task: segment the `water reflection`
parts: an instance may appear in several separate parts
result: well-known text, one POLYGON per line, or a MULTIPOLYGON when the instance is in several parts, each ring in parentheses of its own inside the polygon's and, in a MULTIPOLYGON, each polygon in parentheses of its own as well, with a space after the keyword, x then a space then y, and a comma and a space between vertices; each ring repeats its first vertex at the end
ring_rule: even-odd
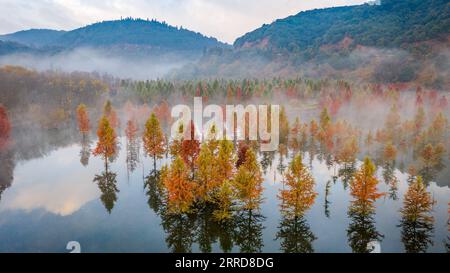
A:
POLYGON ((117 186, 117 180, 116 178, 118 174, 111 172, 106 168, 104 172, 100 175, 96 175, 93 181, 96 182, 101 193, 100 199, 108 213, 111 214, 113 208, 117 200, 117 194, 119 190, 117 186))
POLYGON ((146 194, 148 197, 148 201, 147 201, 149 208, 153 210, 157 215, 160 215, 162 211, 166 210, 165 206, 164 197, 164 192, 161 185, 160 184, 160 171, 157 171, 153 170, 146 178, 144 186, 146 190, 146 194))
POLYGON ((309 225, 307 221, 304 217, 297 217, 291 218, 283 217, 283 218, 279 226, 279 230, 275 238, 281 240, 281 250, 285 253, 314 253, 313 241, 317 239, 317 238, 311 230, 309 225))
POLYGON ((234 220, 235 222, 235 243, 239 248, 241 253, 257 253, 262 252, 263 244, 262 234, 264 227, 262 223, 265 219, 265 217, 257 212, 250 210, 244 210, 236 215, 234 220))
POLYGON ((80 155, 80 162, 84 167, 88 166, 91 153, 91 141, 88 133, 83 133, 82 135, 80 155))
POLYGON ((370 247, 370 243, 374 242, 378 242, 382 240, 383 236, 382 234, 378 232, 375 225, 374 214, 372 211, 364 211, 357 208, 351 208, 348 214, 351 222, 347 230, 349 244, 353 252, 358 253, 368 253, 374 250, 370 247))
POLYGON ((138 129, 136 120, 129 120, 127 123, 127 127, 125 132, 126 134, 126 157, 127 171, 129 176, 129 173, 133 173, 137 166, 140 160, 139 154, 140 148, 140 143, 139 139, 137 136, 138 129))
MULTIPOLYGON (((125 149, 118 155, 112 171, 106 167, 102 172, 103 160, 90 157, 84 169, 78 162, 80 150, 86 142, 73 139, 78 145, 66 147, 67 143, 61 136, 39 149, 38 156, 45 152, 42 158, 17 164, 17 151, 12 149, 0 152, 0 184, 1 210, 0 237, 4 238, 13 217, 4 213, 21 211, 21 219, 29 219, 37 208, 44 209, 39 213, 60 214, 59 225, 47 224, 34 217, 34 225, 42 230, 49 230, 49 236, 61 233, 61 228, 75 212, 86 211, 85 218, 78 218, 87 235, 105 231, 105 236, 115 236, 94 220, 103 214, 116 224, 117 231, 124 232, 141 227, 140 218, 150 220, 154 224, 148 232, 161 239, 162 246, 155 246, 151 251, 196 252, 261 252, 265 251, 306 252, 349 251, 344 246, 323 243, 330 229, 321 227, 327 225, 343 231, 344 235, 332 242, 347 241, 353 252, 371 252, 371 242, 378 241, 389 251, 426 252, 448 251, 450 241, 447 228, 442 225, 448 216, 446 207, 444 212, 443 206, 448 203, 449 187, 437 187, 434 182, 424 184, 439 202, 433 211, 436 223, 413 221, 404 217, 397 208, 393 210, 390 206, 400 207, 405 193, 407 174, 401 174, 395 167, 394 163, 388 165, 383 162, 379 165, 379 179, 385 181, 380 186, 389 198, 367 207, 355 203, 345 208, 351 182, 361 162, 341 164, 324 152, 313 157, 304 151, 306 161, 316 181, 316 191, 320 193, 309 214, 295 219, 278 218, 278 202, 274 201, 278 189, 283 186, 278 183, 291 159, 292 151, 284 152, 262 153, 259 159, 266 164, 267 174, 264 194, 267 199, 259 212, 249 211, 234 213, 228 221, 217 223, 211 215, 214 208, 197 207, 194 213, 182 216, 167 214, 165 195, 159 183, 159 171, 151 171, 145 179, 145 191, 142 192, 142 175, 133 175, 129 163, 129 148, 125 149), (132 217, 122 208, 122 204, 131 204, 132 217), (148 210, 132 210, 141 201, 148 210), (340 183, 339 178, 347 183, 348 191, 343 191, 340 183), (339 218, 347 211, 349 223, 339 218), (132 184, 123 183, 129 174, 132 184), (54 171, 48 172, 45 166, 53 166, 54 171), (279 178, 272 181, 272 172, 279 178), (333 171, 338 172, 339 176, 334 177, 333 171), (60 147, 57 151, 50 153, 56 147, 60 147), (96 202, 99 210, 93 209, 96 202), (92 221, 85 225, 88 217, 92 221), (378 220, 375 224, 375 213, 378 220)), ((107 245, 89 236, 85 243, 103 246, 98 251, 111 251, 119 245, 107 245)), ((29 232, 24 226, 16 225, 21 234, 29 232)), ((123 251, 132 251, 137 249, 130 245, 123 251)), ((415 182, 415 176, 410 176, 410 183, 415 182)), ((17 250, 24 250, 27 244, 23 241, 23 247, 17 250)), ((127 139, 123 137, 122 144, 126 145, 127 139)), ((7 248, 0 245, 0 252, 7 248)))

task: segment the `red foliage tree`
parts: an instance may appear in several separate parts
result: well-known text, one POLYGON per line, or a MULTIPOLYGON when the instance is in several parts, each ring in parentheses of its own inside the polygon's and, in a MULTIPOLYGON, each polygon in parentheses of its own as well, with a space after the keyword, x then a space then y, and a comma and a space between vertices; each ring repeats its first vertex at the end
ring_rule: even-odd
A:
POLYGON ((182 141, 181 146, 180 155, 183 160, 191 169, 193 171, 195 167, 195 163, 199 154, 200 150, 200 141, 195 139, 195 126, 193 121, 191 121, 190 126, 190 128, 184 132, 185 136, 182 141))
POLYGON ((1 149, 7 145, 10 135, 11 125, 5 108, 0 105, 0 149, 1 149))

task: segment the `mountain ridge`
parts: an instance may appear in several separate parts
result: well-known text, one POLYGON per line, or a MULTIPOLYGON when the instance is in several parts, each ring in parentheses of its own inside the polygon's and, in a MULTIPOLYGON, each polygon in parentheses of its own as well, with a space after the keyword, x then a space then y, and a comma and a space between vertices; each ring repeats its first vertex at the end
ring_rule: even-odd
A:
POLYGON ((191 31, 181 27, 175 27, 156 20, 146 20, 138 18, 124 18, 126 19, 104 21, 98 22, 68 31, 62 31, 47 29, 34 29, 24 30, 4 35, 0 35, 0 40, 19 43, 29 47, 33 47, 41 49, 52 48, 72 49, 79 47, 126 47, 133 44, 137 49, 141 48, 151 48, 166 51, 195 51, 200 52, 208 48, 217 47, 230 47, 230 45, 223 43, 212 37, 208 37, 198 32, 191 31))

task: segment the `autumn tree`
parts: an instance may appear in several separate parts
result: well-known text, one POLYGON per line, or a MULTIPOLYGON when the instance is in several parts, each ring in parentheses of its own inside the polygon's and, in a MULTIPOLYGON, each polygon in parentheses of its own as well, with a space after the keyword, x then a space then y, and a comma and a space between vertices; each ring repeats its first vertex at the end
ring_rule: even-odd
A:
POLYGON ((179 156, 174 159, 169 168, 163 167, 160 174, 161 180, 167 192, 168 210, 169 208, 170 213, 176 214, 180 214, 189 212, 195 200, 195 196, 196 186, 195 182, 191 181, 189 177, 189 170, 186 166, 183 160, 179 156))
POLYGON ((397 150, 393 144, 391 143, 393 142, 389 142, 384 148, 383 152, 383 156, 386 161, 394 161, 396 158, 397 154, 397 150))
POLYGON ((445 148, 443 144, 439 144, 435 146, 434 146, 430 143, 423 148, 423 149, 420 154, 422 161, 427 169, 432 168, 437 166, 441 163, 442 157, 443 156, 445 152, 445 148))
POLYGON ((345 164, 354 162, 356 158, 356 156, 359 151, 358 141, 357 141, 356 137, 352 137, 345 140, 345 141, 342 146, 337 152, 337 159, 340 161, 345 163, 345 164))
POLYGON ((302 125, 299 118, 297 117, 295 120, 293 125, 290 131, 289 143, 289 147, 294 150, 298 150, 300 148, 301 144, 301 135, 303 130, 302 129, 302 125))
POLYGON ((320 114, 320 129, 323 129, 321 130, 326 131, 331 124, 331 118, 328 112, 328 110, 325 106, 320 114))
POLYGON ((195 128, 194 123, 192 120, 189 127, 186 131, 185 129, 183 140, 181 141, 180 154, 181 157, 190 168, 192 173, 193 175, 194 173, 195 167, 195 163, 199 154, 200 150, 200 141, 196 139, 195 138, 195 128))
POLYGON ((238 168, 245 162, 246 158, 245 159, 247 152, 250 148, 246 143, 242 142, 240 142, 238 146, 238 157, 236 163, 236 168, 238 168))
POLYGON ((404 244, 406 252, 412 253, 421 252, 425 252, 430 244, 432 244, 432 239, 431 239, 433 228, 434 218, 431 214, 433 207, 436 202, 432 199, 431 193, 427 191, 421 176, 418 176, 409 186, 403 201, 403 207, 401 210, 402 218, 400 226, 402 227, 402 241, 404 244))
POLYGON ((116 134, 114 130, 110 125, 109 121, 104 115, 99 122, 97 133, 98 140, 97 145, 93 152, 94 156, 102 156, 105 161, 106 170, 107 166, 108 159, 112 159, 115 155, 117 151, 117 139, 116 134))
POLYGON ((311 120, 310 125, 309 123, 309 128, 310 134, 312 139, 316 138, 318 131, 319 127, 316 121, 315 120, 311 120))
POLYGON ((216 165, 217 163, 217 176, 219 181, 231 180, 234 173, 235 168, 234 168, 236 161, 236 157, 234 151, 233 143, 228 140, 223 140, 219 142, 219 147, 218 151, 216 165))
POLYGON ((394 142, 398 133, 397 130, 400 124, 401 120, 397 105, 395 104, 391 107, 390 111, 387 116, 385 122, 385 126, 387 133, 388 139, 394 142))
POLYGON ((204 202, 208 202, 212 201, 215 193, 220 185, 220 181, 217 177, 217 168, 218 166, 216 162, 215 156, 213 152, 207 144, 208 143, 203 143, 201 147, 199 155, 196 161, 196 166, 197 166, 195 178, 198 184, 197 191, 199 200, 204 202))
POLYGON ((260 204, 262 200, 262 193, 263 189, 262 185, 263 179, 259 164, 258 164, 255 153, 250 149, 246 153, 246 159, 244 163, 240 166, 233 180, 233 183, 237 193, 237 197, 240 202, 242 209, 247 210, 253 210, 258 209, 260 204))
POLYGON ((176 156, 181 155, 182 145, 183 140, 184 136, 183 137, 184 131, 184 127, 183 123, 180 123, 177 128, 177 130, 175 136, 173 136, 172 140, 170 143, 169 148, 169 152, 172 157, 173 158, 178 157, 176 156))
POLYGON ((156 115, 152 113, 150 118, 146 121, 143 137, 143 143, 146 154, 153 157, 154 169, 156 169, 156 160, 162 158, 166 150, 165 138, 156 115))
POLYGON ((435 221, 431 213, 434 204, 436 203, 433 199, 431 195, 427 190, 424 184, 421 176, 417 176, 414 182, 410 184, 406 193, 404 197, 403 203, 403 207, 401 210, 402 215, 409 221, 417 221, 431 222, 435 221))
POLYGON ((363 164, 360 169, 356 172, 350 182, 350 194, 354 199, 352 202, 353 208, 357 210, 361 210, 363 212, 369 212, 371 211, 376 200, 383 196, 385 193, 379 193, 377 187, 379 182, 375 175, 376 168, 369 158, 366 157, 363 164))
POLYGON ((430 140, 434 142, 435 143, 442 141, 444 137, 447 130, 448 122, 447 118, 446 118, 442 112, 439 112, 434 119, 433 119, 429 129, 428 130, 428 134, 430 138, 430 140))
POLYGON ((110 125, 114 128, 118 128, 119 126, 119 120, 116 112, 112 105, 111 101, 109 100, 106 101, 104 108, 104 114, 108 119, 110 123, 110 125))
POLYGON ((281 201, 281 208, 283 213, 286 217, 293 218, 301 217, 313 204, 317 194, 314 190, 315 182, 307 167, 302 162, 302 158, 299 153, 292 161, 285 176, 285 183, 286 189, 283 188, 278 196, 281 201))
POLYGON ((425 112, 423 106, 420 106, 417 111, 414 118, 415 131, 414 131, 416 135, 422 130, 425 124, 425 112))
POLYGON ((4 147, 5 147, 8 141, 10 136, 11 126, 6 110, 3 106, 0 105, 0 150, 4 147))
POLYGON ((233 208, 235 203, 236 195, 233 189, 231 182, 234 174, 236 158, 234 152, 234 148, 232 142, 228 140, 222 140, 219 144, 219 148, 216 160, 215 159, 216 169, 216 178, 219 183, 216 191, 214 195, 214 201, 218 208, 212 213, 217 221, 225 221, 231 218, 233 208))
POLYGON ((88 114, 87 110, 86 105, 82 104, 80 104, 77 109, 77 118, 79 129, 79 131, 83 134, 85 134, 89 132, 90 128, 90 123, 88 114))
POLYGON ((225 180, 219 187, 215 197, 217 207, 213 213, 214 218, 219 222, 224 222, 232 218, 232 214, 233 208, 235 203, 236 197, 235 191, 233 189, 232 184, 230 180, 225 180))

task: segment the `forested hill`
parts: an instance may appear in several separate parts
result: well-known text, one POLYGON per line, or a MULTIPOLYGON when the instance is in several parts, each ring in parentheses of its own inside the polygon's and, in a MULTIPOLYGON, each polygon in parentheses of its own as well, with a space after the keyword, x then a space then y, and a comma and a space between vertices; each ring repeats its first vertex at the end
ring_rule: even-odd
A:
POLYGON ((10 41, 1 41, 0 39, 0 55, 5 55, 15 53, 33 53, 36 51, 31 48, 19 43, 10 41))
POLYGON ((4 35, 0 35, 0 40, 15 42, 31 47, 41 47, 46 46, 54 42, 58 38, 66 32, 64 31, 60 31, 48 29, 32 29, 28 30, 19 31, 14 33, 4 35))
POLYGON ((322 9, 301 12, 296 15, 277 20, 271 24, 263 26, 237 39, 234 44, 236 48, 248 48, 255 47, 277 51, 284 51, 301 53, 307 57, 311 57, 319 51, 322 46, 336 44, 346 39, 354 46, 358 45, 390 48, 397 47, 407 47, 414 43, 436 39, 446 39, 450 33, 450 2, 446 0, 381 0, 381 5, 364 5, 322 9))
POLYGON ((229 45, 224 44, 213 38, 179 27, 171 26, 164 22, 160 22, 155 20, 148 20, 128 18, 119 20, 98 22, 90 25, 66 32, 62 31, 48 30, 28 30, 0 36, 0 40, 17 42, 28 46, 39 47, 47 47, 69 49, 80 47, 113 47, 125 48, 128 50, 138 50, 142 48, 148 48, 169 51, 195 51, 202 52, 205 48, 220 47, 229 47, 229 45))
POLYGON ((93 46, 135 45, 146 46, 162 49, 171 50, 202 50, 206 48, 225 46, 214 38, 207 37, 199 33, 185 29, 171 26, 163 22, 159 22, 154 20, 147 20, 127 18, 123 20, 107 21, 97 23, 65 33, 55 41, 55 44, 66 47, 93 46))
POLYGON ((174 73, 175 76, 190 78, 219 76, 230 78, 289 76, 296 76, 319 78, 331 78, 388 83, 397 82, 415 82, 436 88, 450 88, 450 2, 446 0, 381 0, 380 4, 365 4, 356 6, 338 7, 301 12, 296 15, 281 19, 246 34, 235 41, 233 50, 210 50, 195 67, 186 67, 174 73))

